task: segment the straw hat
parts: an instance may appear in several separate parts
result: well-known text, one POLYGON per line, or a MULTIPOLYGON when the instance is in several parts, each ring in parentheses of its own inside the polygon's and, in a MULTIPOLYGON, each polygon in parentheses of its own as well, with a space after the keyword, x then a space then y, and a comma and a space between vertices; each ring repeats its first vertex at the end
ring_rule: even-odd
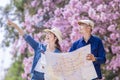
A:
POLYGON ((86 24, 90 26, 92 30, 94 27, 94 22, 91 20, 79 20, 78 23, 79 25, 84 24, 86 24))
POLYGON ((53 33, 58 39, 60 43, 62 40, 62 36, 61 31, 57 28, 55 27, 51 29, 47 29, 43 30, 46 32, 50 32, 53 33))

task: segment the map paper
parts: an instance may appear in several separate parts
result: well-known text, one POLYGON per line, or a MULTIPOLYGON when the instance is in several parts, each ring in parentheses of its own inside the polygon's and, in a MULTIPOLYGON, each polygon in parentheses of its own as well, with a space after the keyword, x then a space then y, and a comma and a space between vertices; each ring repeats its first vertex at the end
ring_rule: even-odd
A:
POLYGON ((46 75, 46 80, 91 80, 97 77, 96 70, 95 72, 94 66, 92 61, 86 60, 86 56, 91 53, 91 47, 92 46, 88 45, 71 52, 61 53, 57 54, 59 53, 47 53, 47 51, 45 55, 46 57, 46 61, 47 63, 45 77, 46 75))

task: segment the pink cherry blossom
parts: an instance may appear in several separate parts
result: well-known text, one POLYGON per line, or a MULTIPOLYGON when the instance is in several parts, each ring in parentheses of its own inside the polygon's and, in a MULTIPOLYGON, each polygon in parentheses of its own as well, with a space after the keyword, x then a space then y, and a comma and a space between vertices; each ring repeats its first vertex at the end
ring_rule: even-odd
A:
POLYGON ((116 27, 117 26, 113 24, 111 25, 107 28, 107 30, 112 32, 115 31, 116 27))
POLYGON ((32 8, 33 7, 36 7, 38 4, 37 0, 33 0, 31 3, 32 8))
MULTIPOLYGON (((62 48, 63 53, 64 52, 68 51, 71 46, 72 43, 77 40, 82 36, 79 32, 79 26, 77 22, 82 19, 88 19, 93 20, 95 24, 95 28, 92 30, 92 34, 94 34, 100 37, 102 40, 105 47, 106 52, 108 56, 107 55, 107 60, 109 60, 103 68, 106 72, 110 69, 113 73, 114 74, 119 72, 120 66, 120 42, 120 27, 119 29, 120 21, 120 0, 69 0, 66 4, 65 2, 64 4, 65 0, 42 0, 41 4, 40 1, 40 0, 29 1, 32 3, 27 5, 35 8, 36 12, 35 10, 36 13, 32 15, 31 14, 29 11, 30 10, 24 10, 26 11, 25 13, 24 22, 22 22, 22 28, 24 28, 36 41, 44 43, 42 37, 41 39, 42 33, 37 31, 42 31, 40 30, 36 30, 36 27, 39 27, 39 23, 41 25, 40 29, 47 28, 51 28, 56 27, 60 29, 62 33, 63 37, 63 42, 60 44, 62 48)), ((28 52, 33 54, 34 53, 32 48, 29 46, 27 44, 23 39, 24 38, 19 38, 18 41, 19 42, 15 41, 13 45, 13 49, 16 49, 12 52, 13 54, 17 52, 17 50, 22 54, 29 54, 25 52, 25 48, 26 49, 30 50, 28 52)), ((26 58, 24 62, 23 60, 24 68, 24 72, 22 75, 23 78, 28 79, 26 78, 30 79, 29 76, 28 76, 31 65, 32 59, 26 58)), ((120 77, 116 75, 113 79, 113 80, 117 79, 116 80, 120 79, 120 77)), ((106 78, 106 74, 103 75, 105 75, 104 78, 106 78)))
POLYGON ((110 36, 110 37, 112 40, 116 40, 117 38, 116 34, 115 33, 111 33, 110 36))
POLYGON ((96 14, 97 16, 96 11, 96 10, 92 8, 91 7, 88 11, 89 18, 90 16, 92 19, 96 19, 96 14))
POLYGON ((22 73, 21 75, 23 79, 26 79, 27 78, 27 74, 26 73, 22 73))
POLYGON ((107 10, 107 5, 101 4, 99 5, 98 5, 96 10, 101 12, 107 10))

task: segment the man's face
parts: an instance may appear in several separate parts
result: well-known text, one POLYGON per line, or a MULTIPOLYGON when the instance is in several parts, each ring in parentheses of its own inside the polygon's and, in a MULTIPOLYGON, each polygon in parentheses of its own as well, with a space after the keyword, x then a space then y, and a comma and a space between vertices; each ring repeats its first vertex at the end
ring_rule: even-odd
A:
POLYGON ((92 32, 91 31, 91 27, 89 25, 85 24, 81 24, 80 26, 79 24, 79 29, 81 34, 84 34, 92 32))

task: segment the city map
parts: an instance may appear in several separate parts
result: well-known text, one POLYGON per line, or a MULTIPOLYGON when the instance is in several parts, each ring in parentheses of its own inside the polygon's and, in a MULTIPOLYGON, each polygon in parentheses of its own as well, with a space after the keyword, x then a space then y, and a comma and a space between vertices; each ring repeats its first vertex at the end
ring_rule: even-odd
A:
POLYGON ((90 61, 86 60, 86 56, 91 53, 91 47, 92 46, 88 45, 71 52, 61 53, 59 54, 55 53, 57 54, 53 53, 49 53, 47 54, 46 52, 46 56, 47 66, 46 71, 50 73, 48 75, 50 74, 52 76, 57 78, 53 80, 90 80, 96 78, 97 76, 96 72, 93 65, 92 61, 90 61))

